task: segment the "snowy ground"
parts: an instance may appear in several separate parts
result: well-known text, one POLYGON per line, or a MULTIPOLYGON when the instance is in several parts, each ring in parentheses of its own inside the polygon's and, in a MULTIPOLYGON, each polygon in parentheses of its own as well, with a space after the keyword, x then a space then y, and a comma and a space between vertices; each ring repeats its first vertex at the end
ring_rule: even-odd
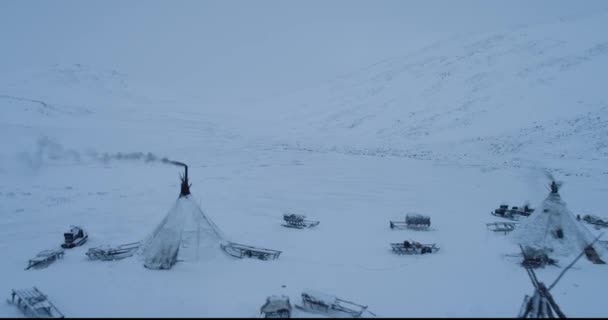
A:
MULTIPOLYGON (((84 253, 89 246, 125 243, 143 239, 167 213, 178 194, 178 167, 132 163, 69 165, 51 164, 31 173, 5 174, 12 183, 0 185, 3 211, 1 247, 7 258, 1 261, 2 291, 35 285, 48 294, 64 313, 71 316, 254 316, 267 295, 285 293, 298 302, 301 289, 311 288, 328 292, 367 305, 380 316, 513 316, 531 286, 523 269, 516 266, 518 259, 503 256, 517 251, 504 237, 486 231, 484 223, 496 220, 488 212, 503 200, 515 203, 541 200, 546 193, 541 184, 531 185, 529 170, 507 169, 488 170, 394 157, 380 157, 258 149, 223 140, 233 151, 222 154, 212 145, 199 144, 185 139, 165 153, 181 153, 191 166, 192 192, 208 215, 233 241, 284 251, 278 261, 239 260, 219 254, 212 260, 197 264, 179 264, 170 271, 145 270, 137 258, 116 262, 88 261, 84 253), (59 246, 63 232, 69 224, 81 224, 88 229, 91 238, 86 246, 67 251, 64 259, 46 269, 24 271, 27 260, 40 250, 59 246), (434 230, 429 232, 393 231, 388 228, 388 219, 400 219, 410 210, 432 215, 434 230), (391 253, 389 243, 409 239, 437 243, 441 250, 433 256, 396 256, 391 253), (322 222, 316 230, 287 229, 280 226, 282 210, 296 210, 322 222)), ((602 298, 606 285, 605 268, 582 260, 554 290, 555 297, 569 316, 603 316, 602 298)), ((562 194, 574 211, 600 212, 606 181, 596 178, 570 177, 562 194)), ((539 272, 540 279, 552 280, 560 269, 550 268, 539 272)), ((16 309, 7 305, 0 308, 3 316, 17 316, 16 309)))
MULTIPOLYGON (((498 70, 478 75, 479 89, 495 103, 446 113, 443 103, 458 95, 463 83, 446 80, 447 90, 436 87, 433 98, 417 106, 432 113, 388 129, 387 122, 403 110, 393 106, 375 122, 349 132, 340 117, 354 118, 375 110, 377 100, 356 110, 330 109, 339 116, 326 115, 325 104, 293 114, 289 123, 284 116, 297 107, 289 105, 273 119, 260 119, 253 113, 199 110, 195 101, 134 91, 119 72, 93 70, 82 66, 55 67, 4 78, 0 98, 0 232, 0 294, 8 296, 11 288, 39 287, 67 317, 133 316, 148 317, 254 317, 269 294, 286 294, 299 304, 301 291, 310 288, 366 305, 379 316, 436 317, 515 317, 525 294, 532 294, 532 286, 515 256, 519 249, 503 236, 486 230, 485 223, 498 220, 488 213, 504 201, 517 206, 529 199, 534 207, 547 195, 547 181, 536 167, 545 165, 566 183, 560 194, 574 213, 604 215, 608 178, 606 163, 606 95, 596 87, 572 90, 559 107, 559 115, 546 116, 546 129, 532 132, 540 137, 525 141, 531 120, 505 131, 476 132, 482 122, 458 122, 453 116, 486 114, 480 121, 505 117, 503 89, 528 90, 515 79, 497 81, 498 70), (164 217, 179 194, 178 167, 130 161, 94 162, 86 155, 90 152, 150 152, 188 163, 194 199, 232 241, 283 251, 278 261, 239 260, 220 253, 201 263, 179 263, 169 271, 147 271, 136 257, 115 262, 88 261, 84 253, 91 246, 142 241, 164 217), (65 258, 42 270, 23 270, 36 252, 60 246, 63 232, 72 224, 82 225, 90 232, 87 245, 66 251, 65 258), (409 210, 432 216, 432 230, 427 232, 389 230, 389 219, 402 219, 409 210), (389 243, 410 239, 437 244, 441 249, 436 255, 398 256, 391 253, 389 243), (322 222, 316 229, 299 230, 280 227, 282 212, 291 210, 322 222), (566 126, 561 132, 550 124, 561 117, 593 125, 566 126), (579 145, 586 152, 560 158, 560 148, 579 145), (587 94, 582 113, 568 108, 569 103, 587 94), (474 139, 476 134, 507 149, 497 151, 474 139), (413 122, 424 127, 404 135, 395 134, 413 122), (416 133, 431 131, 431 138, 415 140, 416 133), (426 103, 434 103, 437 109, 424 109, 426 103), (261 128, 273 122, 277 127, 261 128)), ((595 317, 608 315, 603 304, 608 285, 607 268, 582 259, 551 292, 567 316, 595 317)), ((598 33, 583 39, 579 49, 598 48, 580 61, 592 63, 585 70, 601 81, 606 65, 605 34, 598 33)), ((577 49, 576 35, 565 35, 547 26, 531 30, 532 38, 548 33, 577 49)), ((605 25, 605 15, 572 22, 577 30, 605 25)), ((550 284, 560 271, 557 267, 537 271, 540 279, 550 284)), ((520 57, 507 50, 496 56, 511 57, 499 67, 509 70, 520 57)), ((0 303, 0 317, 21 316, 15 307, 0 303)), ((537 99, 546 104, 548 97, 543 90, 518 109, 521 114, 537 99)), ((485 68, 465 59, 454 71, 485 68)), ((459 56, 443 46, 428 54, 459 56)), ((313 99, 335 101, 321 90, 313 99)), ((551 65, 537 61, 539 66, 559 69, 560 60, 551 65)), ((567 80, 563 80, 545 91, 558 90, 567 80)), ((357 95, 347 95, 341 103, 347 104, 357 95)), ((528 39, 507 41, 503 48, 528 39)), ((491 41, 477 46, 496 49, 491 41)), ((412 100, 428 88, 409 95, 412 100)), ((348 90, 358 86, 345 80, 348 90)), ((312 316, 296 311, 295 316, 312 316)))

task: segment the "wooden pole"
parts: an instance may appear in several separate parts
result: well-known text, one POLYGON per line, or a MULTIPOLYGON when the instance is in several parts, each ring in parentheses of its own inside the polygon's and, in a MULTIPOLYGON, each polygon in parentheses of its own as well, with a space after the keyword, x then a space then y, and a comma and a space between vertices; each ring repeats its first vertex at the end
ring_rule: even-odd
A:
MULTIPOLYGON (((585 250, 584 250, 565 268, 564 269, 556 279, 548 288, 548 290, 551 290, 563 276, 585 253, 585 250)), ((595 240, 588 245, 591 246, 596 243, 603 234, 602 232, 599 236, 594 239, 595 240)))

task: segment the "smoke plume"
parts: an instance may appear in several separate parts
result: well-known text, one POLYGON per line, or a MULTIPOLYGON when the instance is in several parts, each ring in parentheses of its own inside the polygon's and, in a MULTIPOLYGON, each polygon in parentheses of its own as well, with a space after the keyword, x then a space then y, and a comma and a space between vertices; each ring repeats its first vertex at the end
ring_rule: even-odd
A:
POLYGON ((18 160, 33 169, 38 169, 47 163, 58 161, 67 162, 83 163, 90 162, 98 162, 106 164, 113 161, 140 161, 146 163, 159 163, 172 165, 186 167, 186 164, 156 155, 150 152, 137 152, 125 153, 121 152, 115 153, 102 153, 92 150, 82 153, 75 150, 66 148, 59 143, 48 137, 44 137, 37 139, 36 148, 33 152, 23 152, 18 155, 18 160))
POLYGON ((146 163, 152 163, 150 162, 168 164, 185 167, 186 165, 184 163, 168 159, 167 157, 160 157, 152 153, 137 152, 127 153, 118 152, 113 154, 107 153, 100 154, 95 151, 91 151, 87 154, 93 159, 106 163, 116 160, 121 161, 142 161, 146 163))

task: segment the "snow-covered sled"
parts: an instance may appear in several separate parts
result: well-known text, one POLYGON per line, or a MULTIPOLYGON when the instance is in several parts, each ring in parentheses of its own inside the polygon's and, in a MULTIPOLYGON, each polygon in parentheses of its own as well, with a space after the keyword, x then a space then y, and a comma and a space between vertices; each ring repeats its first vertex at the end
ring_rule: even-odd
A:
POLYGON ((409 240, 411 241, 406 240, 402 242, 396 243, 391 243, 391 247, 393 252, 397 254, 418 254, 435 253, 440 249, 434 244, 422 244, 418 242, 409 240))
POLYGON ((259 248, 230 242, 226 244, 221 244, 221 248, 228 254, 235 257, 240 258, 248 257, 249 258, 256 258, 262 260, 266 260, 277 259, 281 253, 281 251, 274 250, 270 249, 259 248))
POLYGON ((39 252, 36 256, 28 261, 28 266, 25 270, 32 268, 38 269, 47 267, 52 263, 58 259, 62 258, 64 254, 64 250, 44 250, 39 252))
POLYGON ((500 205, 499 208, 498 208, 491 212, 491 214, 495 216, 504 218, 512 220, 517 220, 518 217, 513 217, 511 214, 511 213, 508 208, 508 205, 500 205))
POLYGON ((375 315, 368 310, 367 311, 367 306, 360 305, 353 302, 340 299, 334 296, 310 290, 302 292, 302 305, 296 305, 297 308, 306 312, 322 314, 331 317, 340 317, 349 316, 355 318, 359 318, 366 312, 372 315, 375 315))
POLYGON ((529 216, 536 210, 532 208, 528 205, 530 204, 525 204, 524 206, 520 208, 515 206, 511 209, 515 214, 519 214, 519 215, 528 217, 529 216))
POLYGON ((520 246, 523 257, 523 261, 521 263, 522 266, 530 268, 539 268, 543 267, 547 265, 557 265, 558 261, 553 259, 549 257, 550 249, 537 247, 525 246, 520 246))
POLYGON ((64 318, 64 316, 44 294, 35 287, 28 289, 23 289, 19 290, 13 289, 11 293, 11 298, 6 300, 8 303, 16 306, 20 310, 21 310, 26 317, 35 318, 64 318))
POLYGON ((286 213, 287 214, 283 214, 283 218, 285 222, 282 226, 293 228, 303 229, 304 228, 311 228, 316 226, 319 225, 320 221, 318 221, 306 220, 306 216, 302 215, 286 213))
POLYGON ((600 227, 608 227, 608 219, 603 218, 593 215, 584 215, 582 219, 584 221, 590 224, 600 227))
POLYGON ((289 297, 283 295, 279 296, 271 295, 273 296, 267 297, 265 304, 260 308, 260 313, 263 318, 291 318, 292 306, 290 302, 289 297))
POLYGON ((76 226, 70 226, 70 230, 64 234, 64 243, 60 247, 67 248, 72 248, 83 244, 88 240, 88 235, 86 231, 82 227, 76 226))
POLYGON ((498 217, 505 218, 511 220, 518 221, 522 217, 527 217, 536 210, 531 208, 527 204, 520 208, 514 205, 510 210, 507 205, 499 205, 499 208, 495 209, 491 214, 498 217))
POLYGON ((496 232, 503 232, 506 234, 509 232, 513 231, 516 227, 517 223, 513 222, 495 222, 491 223, 487 223, 486 225, 489 230, 496 232))
POLYGON ((92 260, 97 260, 108 261, 117 260, 129 257, 135 254, 135 253, 142 243, 136 242, 121 245, 116 247, 102 247, 90 248, 85 254, 92 260))
POLYGON ((401 229, 406 228, 418 230, 428 229, 431 224, 431 217, 413 213, 408 213, 405 218, 405 221, 390 221, 389 225, 391 229, 401 229))

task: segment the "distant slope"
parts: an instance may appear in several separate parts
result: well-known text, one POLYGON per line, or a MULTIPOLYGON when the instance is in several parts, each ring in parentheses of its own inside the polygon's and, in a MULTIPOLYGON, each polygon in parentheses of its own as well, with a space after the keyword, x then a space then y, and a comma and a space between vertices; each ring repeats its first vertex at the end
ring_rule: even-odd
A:
POLYGON ((41 100, 49 100, 57 103, 72 104, 76 103, 81 104, 95 100, 107 100, 107 98, 132 98, 132 91, 128 84, 128 76, 115 70, 99 70, 91 66, 78 64, 70 65, 55 65, 42 69, 32 68, 20 71, 14 74, 4 74, 0 79, 0 94, 18 96, 41 100))
POLYGON ((598 160, 608 156, 608 99, 604 86, 608 79, 608 33, 599 31, 608 29, 608 13, 602 12, 589 16, 563 19, 556 23, 483 34, 441 42, 410 55, 385 60, 318 88, 297 93, 268 103, 260 108, 278 116, 266 126, 277 142, 290 147, 304 146, 314 149, 369 149, 386 150, 409 150, 417 155, 423 152, 442 154, 444 158, 473 160, 487 158, 511 160, 522 157, 540 161, 561 160, 598 160))
MULTIPOLYGON (((56 65, 45 68, 32 68, 9 74, 0 74, 0 145, 0 173, 14 171, 14 166, 24 163, 22 153, 32 152, 37 153, 45 146, 39 142, 52 141, 70 150, 77 150, 83 154, 91 150, 99 150, 105 152, 128 152, 134 150, 154 151, 166 155, 169 149, 176 145, 174 141, 190 139, 199 143, 215 139, 233 140, 239 137, 236 133, 227 131, 224 127, 234 128, 229 124, 234 116, 201 107, 194 98, 180 96, 179 91, 162 91, 131 80, 126 74, 113 70, 102 69, 80 64, 56 65)), ((62 160, 56 147, 45 150, 45 160, 62 160)))
MULTIPOLYGON (((86 127, 90 144, 112 146, 114 138, 129 136, 134 124, 144 124, 152 130, 166 129, 168 121, 179 121, 187 133, 205 137, 211 132, 220 132, 228 138, 243 138, 245 145, 315 151, 404 157, 487 166, 547 166, 557 169, 574 168, 606 173, 604 161, 608 153, 608 98, 604 88, 608 78, 608 34, 600 31, 608 29, 608 12, 563 19, 554 23, 478 34, 439 42, 408 55, 386 59, 325 84, 271 101, 234 108, 203 104, 194 97, 181 94, 178 89, 153 88, 131 82, 126 74, 113 70, 98 70, 88 65, 55 65, 46 69, 34 69, 0 77, 0 113, 4 136, 14 145, 25 145, 48 133, 47 127, 86 127)), ((136 146, 151 144, 142 132, 142 141, 129 140, 136 146)), ((71 139, 67 131, 62 139, 71 139)))

